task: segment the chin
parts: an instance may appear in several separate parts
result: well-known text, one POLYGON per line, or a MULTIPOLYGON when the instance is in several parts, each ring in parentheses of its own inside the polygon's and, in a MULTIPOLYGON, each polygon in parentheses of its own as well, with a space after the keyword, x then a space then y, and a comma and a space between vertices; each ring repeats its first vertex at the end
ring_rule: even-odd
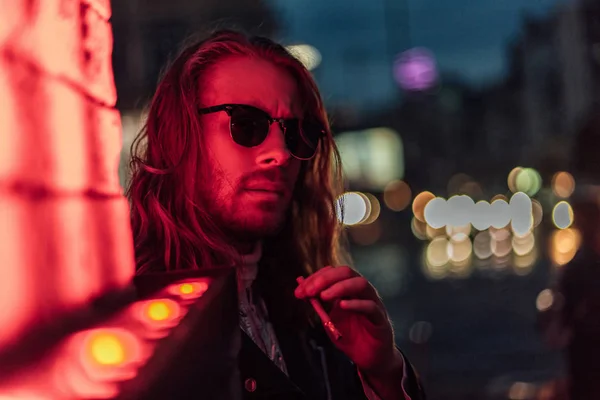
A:
POLYGON ((228 221, 229 230, 234 233, 237 237, 246 239, 247 240, 257 240, 278 234, 282 230, 285 221, 282 215, 275 215, 271 213, 260 213, 263 215, 254 214, 250 216, 245 216, 242 218, 238 218, 234 221, 228 221))
POLYGON ((272 236, 278 233, 282 230, 283 226, 283 219, 276 219, 278 220, 266 221, 259 221, 255 224, 250 224, 246 225, 246 230, 252 233, 256 236, 261 237, 272 236))

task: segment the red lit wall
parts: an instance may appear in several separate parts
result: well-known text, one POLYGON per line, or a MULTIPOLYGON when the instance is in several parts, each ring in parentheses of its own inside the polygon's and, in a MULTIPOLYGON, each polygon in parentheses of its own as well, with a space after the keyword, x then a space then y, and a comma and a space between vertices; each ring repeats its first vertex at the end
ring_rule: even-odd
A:
POLYGON ((120 114, 115 110, 116 95, 111 64, 112 40, 109 0, 0 0, 0 308, 0 349, 24 331, 65 311, 82 305, 88 300, 111 289, 121 288, 129 283, 134 271, 132 242, 128 219, 128 206, 119 184, 117 172, 121 142, 120 114))

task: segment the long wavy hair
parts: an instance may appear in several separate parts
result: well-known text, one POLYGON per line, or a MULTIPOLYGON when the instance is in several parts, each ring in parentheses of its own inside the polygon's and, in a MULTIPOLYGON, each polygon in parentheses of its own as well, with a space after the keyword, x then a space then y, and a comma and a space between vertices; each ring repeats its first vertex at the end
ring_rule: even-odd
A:
POLYGON ((336 202, 343 189, 341 162, 329 125, 323 102, 316 84, 308 70, 283 46, 265 37, 252 37, 233 30, 220 30, 203 39, 193 41, 182 50, 163 74, 147 111, 147 120, 131 146, 130 178, 127 194, 131 207, 131 222, 134 240, 137 272, 194 269, 237 262, 237 252, 232 248, 224 234, 204 208, 198 193, 208 170, 202 161, 207 158, 202 141, 202 129, 197 112, 204 73, 229 56, 260 57, 286 70, 297 82, 305 114, 319 117, 326 126, 327 133, 320 143, 316 156, 308 161, 303 161, 286 221, 279 235, 263 240, 263 256, 259 264, 258 286, 270 307, 270 313, 283 324, 311 320, 312 313, 294 298, 295 277, 307 275, 324 266, 346 264, 350 261, 344 249, 343 230, 336 215, 336 202), (298 312, 310 318, 298 318, 298 312))

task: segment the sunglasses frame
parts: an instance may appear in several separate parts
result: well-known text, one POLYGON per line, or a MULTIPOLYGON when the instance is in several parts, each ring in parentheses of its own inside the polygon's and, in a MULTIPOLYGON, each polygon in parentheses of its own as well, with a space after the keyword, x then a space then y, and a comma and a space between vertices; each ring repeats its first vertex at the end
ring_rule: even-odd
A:
MULTIPOLYGON (((230 118, 229 125, 230 135, 233 141, 237 144, 248 148, 257 147, 265 141, 269 134, 268 130, 263 140, 258 144, 254 146, 245 146, 237 143, 233 137, 232 122, 231 118, 232 116, 232 112, 237 108, 243 108, 252 110, 258 112, 264 116, 269 123, 269 127, 276 122, 279 124, 282 131, 285 137, 287 129, 286 121, 298 120, 301 127, 301 119, 293 118, 273 118, 265 111, 257 107, 245 104, 220 104, 222 105, 217 105, 198 109, 199 114, 204 115, 219 112, 226 112, 230 118)), ((317 144, 315 148, 315 152, 311 157, 305 158, 299 157, 292 153, 288 147, 288 150, 293 157, 300 160, 311 160, 316 154, 321 138, 325 137, 326 133, 325 129, 321 129, 317 138, 317 144)), ((305 139, 301 129, 299 129, 300 139, 302 140, 307 144, 310 142, 305 139)))

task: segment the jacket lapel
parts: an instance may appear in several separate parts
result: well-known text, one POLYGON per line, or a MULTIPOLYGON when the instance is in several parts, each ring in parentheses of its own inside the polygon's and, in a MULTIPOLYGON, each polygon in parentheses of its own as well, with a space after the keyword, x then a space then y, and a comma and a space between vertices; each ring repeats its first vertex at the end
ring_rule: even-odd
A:
POLYGON ((324 370, 322 355, 318 348, 317 342, 313 337, 310 330, 306 330, 299 332, 291 332, 279 329, 277 332, 279 342, 288 371, 291 380, 307 394, 309 399, 322 400, 327 400, 324 370))
MULTIPOLYGON (((303 400, 307 399, 305 393, 283 372, 273 363, 245 332, 242 331, 242 346, 238 360, 238 364, 240 371, 240 376, 244 394, 244 399, 278 399, 303 400)), ((286 355, 284 352, 284 360, 286 355)))

